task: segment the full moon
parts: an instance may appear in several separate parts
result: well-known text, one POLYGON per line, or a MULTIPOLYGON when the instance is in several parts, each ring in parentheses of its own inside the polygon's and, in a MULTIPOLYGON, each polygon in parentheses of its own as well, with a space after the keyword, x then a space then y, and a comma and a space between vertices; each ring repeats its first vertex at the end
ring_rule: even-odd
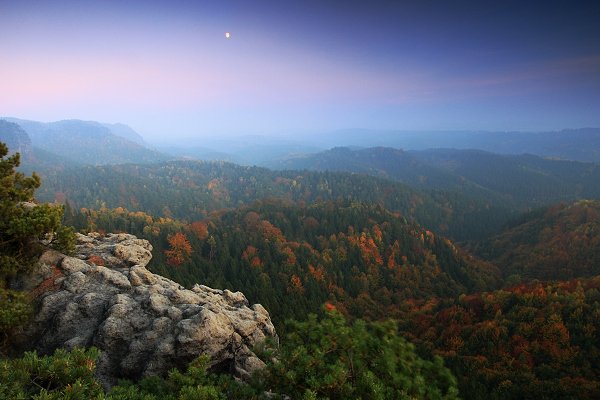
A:
POLYGON ((230 32, 226 32, 225 35, 226 39, 230 39, 231 35, 230 32))

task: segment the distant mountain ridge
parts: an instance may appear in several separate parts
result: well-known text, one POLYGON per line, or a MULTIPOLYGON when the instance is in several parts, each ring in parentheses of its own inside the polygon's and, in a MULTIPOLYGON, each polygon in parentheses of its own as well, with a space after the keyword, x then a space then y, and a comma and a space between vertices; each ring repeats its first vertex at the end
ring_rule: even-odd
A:
POLYGON ((31 139, 27 133, 18 125, 5 120, 0 119, 0 141, 7 145, 11 154, 18 152, 22 154, 31 152, 31 139))
POLYGON ((129 127, 122 124, 103 124, 92 121, 67 120, 48 123, 12 118, 4 118, 4 120, 18 125, 26 132, 31 139, 32 145, 43 150, 64 158, 66 162, 73 163, 99 165, 129 163, 148 163, 164 161, 173 158, 148 148, 144 145, 143 138, 129 127))
POLYGON ((434 186, 438 189, 454 188, 461 181, 451 173, 444 171, 439 168, 430 166, 420 160, 410 153, 400 149, 385 147, 374 147, 362 149, 351 149, 347 147, 337 147, 329 150, 314 154, 297 156, 272 162, 269 166, 274 169, 292 170, 335 171, 358 173, 362 173, 404 182, 415 186, 430 187, 434 186), (434 181, 434 183, 428 182, 424 181, 434 181))
POLYGON ((163 144, 156 147, 166 153, 183 158, 207 161, 225 161, 248 166, 268 166, 274 159, 281 159, 296 154, 314 153, 322 150, 322 148, 307 144, 297 138, 291 140, 287 140, 276 137, 271 137, 256 135, 248 135, 236 137, 222 138, 217 136, 203 137, 200 141, 197 137, 184 140, 185 146, 172 144, 163 144))
POLYGON ((101 123, 101 125, 109 129, 113 134, 124 138, 133 142, 141 145, 147 147, 147 144, 141 135, 134 130, 129 126, 125 124, 119 123, 110 124, 108 123, 101 123))
POLYGON ((414 187, 439 190, 457 190, 477 197, 509 203, 514 206, 523 209, 542 206, 553 202, 573 200, 583 198, 600 198, 600 164, 546 159, 531 155, 501 155, 479 150, 438 149, 419 151, 407 151, 383 147, 363 149, 336 148, 312 155, 293 157, 272 163, 271 167, 278 169, 324 171, 338 171, 367 174, 399 181, 414 187))
POLYGON ((308 135, 303 138, 306 142, 314 144, 323 148, 330 148, 340 146, 349 146, 372 147, 378 146, 400 148, 411 150, 422 150, 434 148, 477 149, 503 154, 511 154, 515 155, 528 153, 540 156, 587 162, 600 162, 600 128, 583 128, 544 132, 504 132, 482 131, 408 131, 390 130, 348 129, 314 135, 308 135))

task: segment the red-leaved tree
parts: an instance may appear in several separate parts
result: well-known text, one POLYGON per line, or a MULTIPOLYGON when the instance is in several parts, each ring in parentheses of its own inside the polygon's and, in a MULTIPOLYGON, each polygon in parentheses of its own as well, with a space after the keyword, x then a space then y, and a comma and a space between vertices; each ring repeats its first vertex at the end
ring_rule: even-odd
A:
POLYGON ((192 252, 192 248, 185 234, 179 232, 167 237, 171 249, 165 251, 165 255, 167 256, 167 265, 178 266, 185 262, 189 261, 192 252))

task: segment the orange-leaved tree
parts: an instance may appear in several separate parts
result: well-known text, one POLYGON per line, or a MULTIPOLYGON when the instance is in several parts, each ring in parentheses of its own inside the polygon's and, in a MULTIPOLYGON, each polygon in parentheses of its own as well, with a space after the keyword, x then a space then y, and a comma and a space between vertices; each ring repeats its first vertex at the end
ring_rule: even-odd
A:
POLYGON ((167 256, 167 264, 174 266, 178 266, 190 260, 190 257, 192 252, 192 248, 185 234, 180 232, 170 235, 169 235, 167 239, 170 245, 170 249, 165 251, 165 255, 167 256))

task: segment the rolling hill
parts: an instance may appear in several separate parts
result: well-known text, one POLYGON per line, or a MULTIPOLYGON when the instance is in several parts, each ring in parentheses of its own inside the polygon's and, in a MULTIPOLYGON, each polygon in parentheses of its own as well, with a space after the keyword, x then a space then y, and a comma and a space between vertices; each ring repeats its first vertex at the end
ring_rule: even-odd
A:
POLYGON ((282 160, 271 164, 273 168, 324 171, 342 171, 367 174, 399 181, 414 187, 426 189, 459 191, 465 195, 508 204, 518 209, 525 210, 562 201, 568 201, 585 198, 600 198, 600 164, 547 159, 531 155, 501 155, 478 150, 439 149, 418 151, 404 151, 391 148, 378 147, 363 149, 335 148, 325 152, 282 160))
POLYGON ((424 150, 434 148, 476 149, 497 153, 517 155, 527 153, 547 157, 586 162, 600 162, 600 128, 582 128, 543 132, 507 132, 485 131, 394 131, 359 129, 348 129, 331 132, 323 132, 317 135, 307 136, 303 138, 307 143, 311 143, 322 148, 330 148, 338 146, 351 146, 370 147, 377 146, 401 148, 411 150, 424 150))
POLYGON ((515 222, 501 233, 487 240, 482 244, 474 248, 475 252, 484 258, 491 261, 500 267, 505 277, 515 282, 534 279, 545 280, 568 279, 600 275, 600 201, 583 200, 573 203, 556 205, 535 211, 527 214, 515 222))

